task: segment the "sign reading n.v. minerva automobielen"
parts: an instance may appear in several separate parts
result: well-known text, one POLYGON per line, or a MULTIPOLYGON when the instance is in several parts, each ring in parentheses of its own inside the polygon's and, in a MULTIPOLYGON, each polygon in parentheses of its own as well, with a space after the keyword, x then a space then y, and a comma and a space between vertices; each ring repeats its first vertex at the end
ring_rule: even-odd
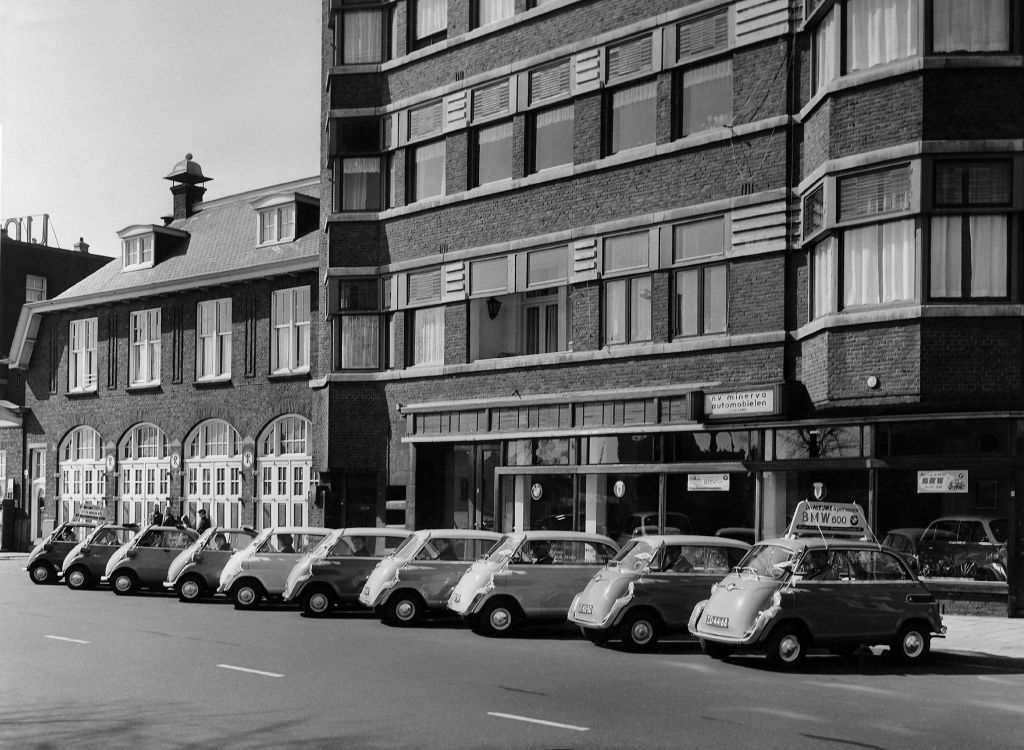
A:
POLYGON ((859 538, 868 535, 867 520, 866 515, 861 507, 854 503, 833 503, 809 501, 801 501, 797 506, 790 525, 789 535, 802 535, 850 536, 859 538))

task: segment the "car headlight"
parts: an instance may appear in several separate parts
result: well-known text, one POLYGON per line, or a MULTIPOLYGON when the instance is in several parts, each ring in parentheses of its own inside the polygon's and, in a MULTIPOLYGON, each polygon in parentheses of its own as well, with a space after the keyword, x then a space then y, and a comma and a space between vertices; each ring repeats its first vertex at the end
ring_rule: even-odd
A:
POLYGON ((772 605, 775 607, 782 607, 782 599, 781 592, 777 591, 772 594, 772 605))

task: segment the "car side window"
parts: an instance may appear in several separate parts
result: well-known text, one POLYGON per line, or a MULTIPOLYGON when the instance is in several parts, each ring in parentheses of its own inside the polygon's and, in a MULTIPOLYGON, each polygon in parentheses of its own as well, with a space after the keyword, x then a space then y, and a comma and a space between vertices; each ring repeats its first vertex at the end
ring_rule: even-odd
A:
POLYGON ((885 551, 877 550, 861 550, 849 553, 852 579, 860 581, 887 581, 908 580, 909 576, 895 555, 885 551))
POLYGON ((966 532, 966 542, 977 544, 978 543, 986 543, 989 541, 983 524, 979 521, 972 521, 962 523, 962 530, 966 532))
POLYGON ((681 573, 689 573, 701 575, 726 575, 730 567, 727 555, 721 548, 709 546, 684 545, 679 548, 679 556, 672 565, 671 571, 681 573))

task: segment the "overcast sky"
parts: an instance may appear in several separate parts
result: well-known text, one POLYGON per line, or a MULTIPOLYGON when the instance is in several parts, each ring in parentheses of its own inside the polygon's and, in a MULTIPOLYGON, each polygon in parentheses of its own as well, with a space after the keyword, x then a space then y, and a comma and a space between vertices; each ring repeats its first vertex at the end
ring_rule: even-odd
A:
POLYGON ((80 236, 99 254, 119 255, 117 231, 132 224, 157 223, 172 210, 171 183, 162 178, 190 151, 210 180, 207 200, 319 174, 320 0, 0 0, 0 218, 49 213, 52 227, 49 244, 70 249, 80 236))

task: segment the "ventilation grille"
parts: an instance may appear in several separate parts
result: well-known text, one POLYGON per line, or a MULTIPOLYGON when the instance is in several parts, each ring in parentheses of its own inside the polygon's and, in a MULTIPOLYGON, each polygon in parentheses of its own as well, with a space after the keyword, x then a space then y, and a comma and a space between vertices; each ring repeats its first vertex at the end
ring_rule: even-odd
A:
POLYGON ((440 132, 442 128, 443 114, 443 103, 439 101, 409 111, 409 137, 413 139, 430 136, 440 132))
POLYGON ((608 48, 608 76, 609 80, 651 71, 653 59, 652 37, 648 35, 608 48))
POLYGON ((570 78, 571 72, 569 59, 561 63, 529 72, 529 99, 531 104, 568 95, 570 90, 570 78))
POLYGON ((715 15, 707 16, 678 25, 677 50, 677 60, 712 51, 728 49, 728 17, 726 13, 720 13, 715 15))

